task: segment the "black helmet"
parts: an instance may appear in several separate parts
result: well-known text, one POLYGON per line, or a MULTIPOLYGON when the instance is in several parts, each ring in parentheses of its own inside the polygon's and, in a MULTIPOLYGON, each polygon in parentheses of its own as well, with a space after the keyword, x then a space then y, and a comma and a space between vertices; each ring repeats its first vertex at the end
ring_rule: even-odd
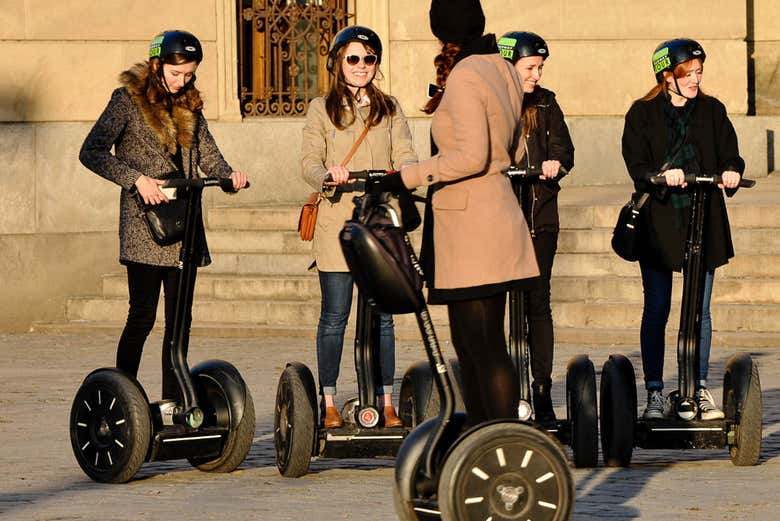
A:
POLYGON ((382 55, 382 44, 378 35, 372 30, 366 27, 354 25, 345 28, 338 32, 332 41, 327 60, 326 67, 329 72, 333 72, 335 66, 337 53, 346 45, 351 42, 358 42, 366 44, 374 50, 377 56, 377 66, 381 63, 382 55))
POLYGON ((652 65, 657 81, 661 82, 663 78, 663 72, 668 71, 673 71, 676 66, 680 64, 697 58, 704 62, 706 58, 706 53, 700 44, 694 40, 690 39, 674 39, 661 43, 655 50, 652 57, 652 65))
POLYGON ((157 57, 164 63, 169 63, 170 58, 174 55, 181 55, 189 62, 193 61, 197 63, 201 62, 203 58, 202 46, 197 38, 189 32, 176 30, 162 32, 151 41, 149 52, 149 59, 157 57))
POLYGON ((498 42, 498 46, 502 57, 513 63, 524 57, 535 56, 540 56, 545 60, 549 55, 549 50, 544 39, 532 32, 510 32, 502 36, 498 42))

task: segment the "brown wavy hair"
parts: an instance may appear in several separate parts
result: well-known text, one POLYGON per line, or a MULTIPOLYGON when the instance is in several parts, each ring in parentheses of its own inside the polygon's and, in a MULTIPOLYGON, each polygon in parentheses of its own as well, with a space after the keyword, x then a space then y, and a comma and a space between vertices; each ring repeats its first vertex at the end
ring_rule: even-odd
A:
POLYGON ((441 101, 446 84, 447 79, 456 62, 456 58, 462 49, 462 45, 453 43, 444 43, 440 53, 435 57, 434 62, 436 70, 436 84, 440 89, 426 104, 421 110, 427 114, 432 114, 438 107, 441 101))
MULTIPOLYGON (((667 98, 670 96, 669 91, 669 85, 666 79, 670 77, 669 74, 674 74, 674 78, 681 78, 687 74, 686 65, 694 60, 688 60, 677 65, 672 72, 666 71, 663 73, 663 77, 660 82, 656 85, 646 94, 639 101, 648 101, 656 98, 659 94, 663 94, 667 98)), ((698 95, 704 97, 708 97, 699 87, 698 95)))
POLYGON ((523 133, 527 136, 534 132, 538 124, 538 115, 539 89, 535 89, 530 93, 524 93, 522 105, 521 118, 523 133))
MULTIPOLYGON (((355 99, 349 89, 344 76, 342 64, 347 46, 343 46, 337 53, 335 70, 331 77, 330 87, 325 99, 326 111, 331 121, 339 130, 343 130, 354 123, 356 108, 355 99), (350 107, 354 110, 346 111, 346 106, 350 107)), ((370 128, 380 123, 383 117, 387 116, 392 117, 396 112, 396 106, 391 97, 380 90, 372 80, 364 89, 370 101, 369 115, 366 120, 366 125, 370 128)), ((367 45, 363 44, 368 53, 377 53, 374 49, 367 45)), ((380 74, 377 63, 375 78, 380 74)))

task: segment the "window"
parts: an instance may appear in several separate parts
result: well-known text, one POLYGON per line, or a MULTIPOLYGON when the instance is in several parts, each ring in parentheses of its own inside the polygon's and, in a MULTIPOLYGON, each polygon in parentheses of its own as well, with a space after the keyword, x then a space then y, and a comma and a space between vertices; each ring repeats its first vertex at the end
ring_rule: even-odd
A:
POLYGON ((326 61, 330 41, 337 32, 351 23, 354 13, 353 0, 238 0, 239 90, 242 114, 246 117, 267 116, 292 116, 305 114, 309 100, 325 92, 329 82, 326 61))

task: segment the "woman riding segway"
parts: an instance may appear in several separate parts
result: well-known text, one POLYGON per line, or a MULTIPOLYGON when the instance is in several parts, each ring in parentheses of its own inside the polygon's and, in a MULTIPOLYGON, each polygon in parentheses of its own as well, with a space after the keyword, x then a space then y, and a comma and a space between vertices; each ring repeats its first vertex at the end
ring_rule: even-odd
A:
POLYGON ((203 103, 195 86, 195 73, 204 55, 198 38, 185 31, 165 31, 152 40, 147 60, 120 74, 121 87, 114 91, 109 103, 83 143, 79 158, 87 168, 120 186, 120 261, 127 269, 130 304, 127 320, 117 348, 116 367, 93 370, 79 389, 71 411, 71 441, 76 458, 84 471, 96 481, 119 482, 130 480, 145 460, 185 458, 203 470, 226 472, 238 467, 250 449, 254 430, 254 412, 251 396, 238 371, 225 361, 209 361, 190 370, 186 365, 196 267, 210 264, 200 208, 202 187, 219 184, 225 190, 234 191, 249 186, 245 175, 232 169, 219 152, 202 112, 203 103), (165 325, 162 353, 162 401, 149 405, 146 393, 136 379, 145 340, 153 328, 161 285, 164 289, 165 325), (144 214, 155 208, 162 214, 169 210, 171 236, 154 238, 144 214), (212 177, 207 183, 198 177, 197 167, 212 177), (179 183, 176 194, 162 190, 172 183, 179 183))
POLYGON ((515 69, 500 56, 494 35, 483 35, 485 18, 478 0, 433 1, 430 10, 431 30, 444 46, 435 60, 440 89, 426 107, 434 113, 430 129, 439 152, 430 159, 401 169, 400 175, 383 176, 374 187, 377 192, 398 192, 416 187, 438 185, 432 198, 434 273, 429 273, 428 303, 447 304, 452 342, 460 361, 467 424, 472 428, 462 435, 463 420, 454 420, 452 390, 423 305, 415 307, 443 405, 438 416, 418 426, 406 439, 397 458, 396 473, 397 510, 402 519, 416 519, 422 513, 437 513, 445 519, 484 519, 510 511, 526 519, 553 513, 549 519, 569 519, 572 502, 571 480, 565 458, 553 437, 517 420, 519 387, 504 335, 504 318, 507 290, 522 287, 539 274, 527 225, 510 183, 503 171, 522 158, 519 131, 523 95, 515 69), (550 500, 529 500, 535 485, 526 479, 522 459, 503 458, 507 454, 537 454, 546 469, 550 500), (529 433, 535 441, 522 449, 529 433), (556 505, 546 510, 539 502, 556 505))

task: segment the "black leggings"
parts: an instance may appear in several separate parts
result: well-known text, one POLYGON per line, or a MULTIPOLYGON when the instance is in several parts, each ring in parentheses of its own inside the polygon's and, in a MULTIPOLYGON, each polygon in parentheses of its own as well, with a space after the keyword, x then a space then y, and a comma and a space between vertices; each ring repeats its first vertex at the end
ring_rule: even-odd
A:
POLYGON ((553 365, 554 343, 553 323, 550 303, 551 299, 551 289, 550 282, 554 258, 557 248, 558 232, 538 232, 533 239, 533 243, 537 261, 540 271, 540 277, 535 281, 533 289, 526 292, 526 306, 528 321, 528 341, 531 354, 531 370, 534 383, 550 385, 552 381, 551 377, 553 365))
POLYGON ((477 424, 488 420, 502 418, 516 418, 520 392, 518 380, 510 357, 508 353, 504 331, 504 324, 506 293, 501 293, 495 296, 481 299, 455 302, 448 304, 448 311, 452 342, 460 362, 463 387, 462 393, 468 417, 469 424, 477 424))
MULTIPOLYGON (((177 382, 173 371, 170 353, 170 346, 174 319, 176 298, 181 270, 175 268, 128 262, 126 266, 127 270, 130 306, 125 327, 119 341, 116 361, 117 367, 137 377, 137 375, 145 341, 154 326, 159 298, 161 285, 164 290, 165 314, 165 327, 162 350, 162 399, 180 399, 177 382)), ((184 340, 185 354, 188 343, 191 320, 191 310, 187 314, 184 340)))

